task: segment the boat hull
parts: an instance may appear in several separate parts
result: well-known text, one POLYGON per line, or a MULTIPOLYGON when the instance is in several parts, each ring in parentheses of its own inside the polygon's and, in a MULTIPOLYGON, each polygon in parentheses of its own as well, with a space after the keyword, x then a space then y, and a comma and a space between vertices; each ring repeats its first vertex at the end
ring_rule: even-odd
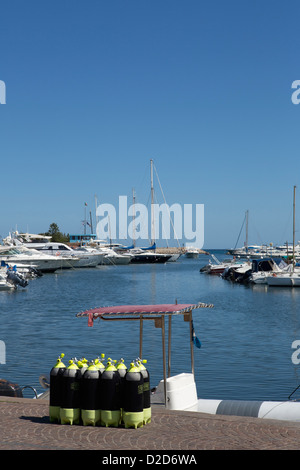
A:
POLYGON ((215 275, 221 274, 225 271, 226 267, 224 265, 223 267, 217 268, 208 269, 208 274, 215 275))
POLYGON ((267 283, 269 286, 288 287, 300 287, 300 277, 297 273, 297 275, 288 275, 284 276, 280 275, 274 275, 267 277, 267 283))
POLYGON ((129 264, 132 258, 131 256, 114 256, 106 255, 108 256, 104 256, 104 257, 101 264, 106 265, 125 265, 129 264))
POLYGON ((5 281, 1 280, 0 281, 0 291, 10 291, 15 289, 15 286, 5 281))
POLYGON ((197 392, 193 374, 184 373, 166 378, 166 393, 164 398, 164 380, 160 382, 155 392, 151 397, 152 404, 164 404, 164 399, 166 396, 166 408, 171 410, 186 411, 191 412, 224 415, 253 417, 257 418, 293 421, 300 422, 300 402, 290 401, 263 401, 251 400, 253 401, 233 400, 203 399, 197 397, 197 392))
POLYGON ((203 413, 224 415, 241 416, 254 417, 264 419, 270 419, 300 422, 300 402, 286 401, 282 402, 278 401, 257 401, 227 400, 219 400, 199 399, 196 406, 192 407, 189 411, 203 412, 203 413))
POLYGON ((93 255, 83 256, 80 255, 76 261, 74 261, 73 266, 74 268, 78 268, 95 267, 100 264, 101 264, 103 257, 101 256, 95 255, 94 257, 93 255))
POLYGON ((197 252, 188 252, 184 255, 188 258, 197 258, 199 257, 199 253, 197 252))
POLYGON ((18 269, 18 267, 26 266, 27 267, 29 266, 38 270, 45 273, 49 272, 53 272, 59 269, 70 268, 70 262, 68 261, 53 257, 53 260, 49 259, 31 259, 33 260, 27 259, 23 260, 17 257, 12 257, 8 256, 6 257, 0 257, 0 260, 6 261, 5 262, 10 265, 16 265, 18 269))
POLYGON ((171 257, 171 255, 151 254, 153 253, 149 254, 144 254, 134 255, 132 259, 131 258, 131 263, 135 264, 152 263, 166 263, 171 257))

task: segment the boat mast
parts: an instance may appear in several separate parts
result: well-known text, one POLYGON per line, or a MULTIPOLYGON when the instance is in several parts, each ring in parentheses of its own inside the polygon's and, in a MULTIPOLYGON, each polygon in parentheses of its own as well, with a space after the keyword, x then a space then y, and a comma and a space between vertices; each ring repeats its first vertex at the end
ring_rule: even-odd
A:
POLYGON ((293 271, 294 273, 295 263, 295 200, 296 186, 294 186, 293 201, 293 271))
POLYGON ((90 210, 90 224, 91 234, 93 234, 93 228, 92 215, 90 210))
POLYGON ((96 193, 94 197, 95 199, 95 213, 96 225, 97 227, 98 220, 97 213, 98 201, 96 193))
POLYGON ((135 192, 133 187, 132 191, 133 199, 133 236, 132 234, 133 241, 133 245, 135 248, 135 192))
POLYGON ((247 209, 246 214, 246 239, 245 244, 246 248, 246 252, 248 252, 248 224, 249 216, 249 212, 247 209))
POLYGON ((155 240, 155 234, 154 215, 154 196, 153 177, 153 161, 154 160, 150 159, 150 168, 151 186, 151 244, 153 244, 155 240))
POLYGON ((87 226, 86 211, 87 204, 85 201, 84 208, 84 235, 86 235, 86 224, 87 226))

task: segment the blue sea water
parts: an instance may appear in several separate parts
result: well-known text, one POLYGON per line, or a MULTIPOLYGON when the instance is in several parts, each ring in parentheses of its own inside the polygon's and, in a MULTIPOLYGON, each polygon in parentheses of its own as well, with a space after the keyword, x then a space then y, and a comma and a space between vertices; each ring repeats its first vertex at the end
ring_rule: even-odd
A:
MULTIPOLYGON (((133 304, 188 303, 206 302, 214 304, 214 308, 193 310, 194 331, 201 342, 201 349, 194 348, 195 372, 198 394, 202 398, 257 400, 286 400, 290 394, 300 383, 300 366, 292 362, 292 343, 300 338, 300 289, 247 286, 231 283, 219 277, 200 273, 200 268, 208 262, 208 255, 200 255, 198 259, 189 259, 183 256, 177 262, 157 265, 102 266, 95 268, 58 271, 30 281, 27 289, 10 292, 0 292, 0 310, 1 314, 0 339, 5 345, 5 363, 0 363, 0 377, 23 386, 32 385, 39 392, 43 391, 39 383, 39 375, 50 371, 60 353, 65 353, 65 363, 72 357, 93 359, 102 353, 114 359, 124 358, 127 365, 139 355, 139 322, 112 322, 96 321, 93 328, 88 327, 86 318, 75 317, 78 312, 98 306, 133 304)), ((163 378, 161 330, 154 327, 154 322, 144 322, 143 356, 147 359, 152 388, 163 378)), ((173 319, 171 369, 172 374, 190 371, 189 327, 181 315, 173 319)), ((225 253, 220 250, 216 255, 221 259, 225 257, 225 253)), ((26 389, 24 396, 33 396, 32 390, 26 389)))

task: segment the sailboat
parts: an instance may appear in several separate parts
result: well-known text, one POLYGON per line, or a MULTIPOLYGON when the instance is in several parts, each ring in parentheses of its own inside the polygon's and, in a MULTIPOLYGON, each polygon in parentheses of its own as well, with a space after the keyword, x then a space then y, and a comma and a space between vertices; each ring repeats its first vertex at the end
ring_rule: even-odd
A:
POLYGON ((270 286, 277 286, 296 287, 300 287, 300 272, 295 266, 295 202, 296 186, 294 186, 293 201, 293 255, 292 264, 287 266, 288 267, 284 269, 278 273, 274 273, 266 278, 267 284, 270 286))
POLYGON ((155 238, 154 203, 154 196, 153 173, 153 161, 151 158, 150 163, 151 190, 151 245, 147 248, 137 248, 135 247, 129 251, 133 256, 130 263, 166 263, 172 256, 171 254, 167 254, 159 253, 155 252, 156 246, 155 238))
POLYGON ((228 254, 235 256, 237 256, 240 258, 244 258, 255 257, 256 254, 260 255, 260 252, 262 247, 258 245, 253 245, 249 246, 248 241, 248 237, 249 215, 249 210, 245 211, 245 215, 242 226, 239 233, 238 238, 238 239, 234 248, 228 250, 228 254), (237 249, 237 245, 244 225, 245 225, 245 239, 244 246, 237 249))

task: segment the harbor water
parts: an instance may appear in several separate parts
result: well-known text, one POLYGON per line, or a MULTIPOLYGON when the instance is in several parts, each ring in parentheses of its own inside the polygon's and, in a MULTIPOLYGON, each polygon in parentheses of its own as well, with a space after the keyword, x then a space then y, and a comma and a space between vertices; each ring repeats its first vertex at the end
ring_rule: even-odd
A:
MULTIPOLYGON (((202 398, 216 399, 265 400, 287 400, 289 396, 300 383, 300 365, 291 357, 296 351, 294 341, 300 340, 300 288, 275 288, 234 284, 219 277, 200 273, 200 268, 208 262, 209 256, 201 255, 196 259, 189 259, 183 256, 176 262, 153 265, 100 266, 96 268, 63 270, 31 280, 26 288, 10 292, 0 292, 0 309, 1 315, 0 340, 5 346, 5 361, 0 362, 0 377, 23 386, 30 385, 39 393, 43 391, 39 381, 40 374, 48 374, 60 354, 64 352, 66 361, 75 357, 93 359, 104 353, 106 358, 123 359, 128 364, 139 355, 139 322, 123 322, 95 321, 93 327, 88 327, 87 318, 76 318, 77 313, 92 307, 131 304, 194 303, 202 302, 214 304, 214 309, 194 309, 193 316, 195 332, 201 343, 201 349, 194 348, 195 372, 198 396, 202 398)), ((172 341, 171 374, 191 371, 190 362, 189 327, 181 315, 174 318, 172 325, 172 341)), ((156 386, 163 376, 161 330, 154 327, 154 322, 144 322, 143 356, 147 361, 152 387, 156 386)), ((214 252, 220 260, 226 258, 225 251, 214 252)), ((25 389, 24 396, 33 397, 32 389, 25 389)), ((300 394, 296 392, 293 398, 299 398, 300 394)))

